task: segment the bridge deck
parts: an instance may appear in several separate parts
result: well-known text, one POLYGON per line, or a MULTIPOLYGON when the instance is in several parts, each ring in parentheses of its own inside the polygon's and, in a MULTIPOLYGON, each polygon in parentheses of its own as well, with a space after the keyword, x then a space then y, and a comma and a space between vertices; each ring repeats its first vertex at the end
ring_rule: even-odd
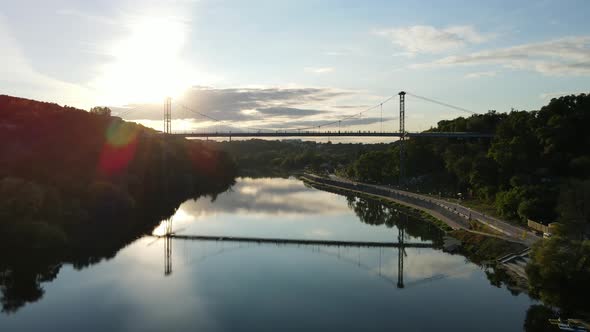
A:
POLYGON ((197 235, 180 235, 172 233, 174 234, 160 236, 156 236, 160 238, 167 238, 183 240, 210 241, 243 242, 273 244, 286 244, 309 245, 341 246, 358 247, 389 247, 394 248, 398 247, 411 248, 430 248, 434 245, 430 243, 404 243, 386 242, 364 241, 346 241, 330 240, 296 239, 270 238, 243 237, 223 236, 197 235))
MULTIPOLYGON (((226 137, 312 137, 400 137, 402 133, 396 132, 317 132, 310 132, 257 132, 253 133, 239 132, 215 132, 193 133, 173 133, 169 135, 184 137, 203 138, 226 137)), ((466 132, 422 132, 420 133, 406 133, 405 137, 436 137, 459 138, 490 138, 494 136, 493 134, 466 132)))

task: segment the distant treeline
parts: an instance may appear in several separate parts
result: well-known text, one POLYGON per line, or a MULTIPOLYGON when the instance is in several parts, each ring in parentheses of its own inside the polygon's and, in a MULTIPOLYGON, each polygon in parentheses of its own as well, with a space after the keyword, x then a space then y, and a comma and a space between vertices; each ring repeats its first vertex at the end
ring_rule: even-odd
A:
POLYGON ((0 222, 1 246, 32 247, 96 246, 116 248, 171 215, 182 201, 202 195, 224 191, 232 183, 236 172, 234 164, 226 154, 196 141, 164 137, 151 129, 100 113, 92 113, 69 107, 0 95, 0 222))
POLYGON ((293 171, 308 169, 316 171, 333 171, 348 165, 365 153, 387 149, 390 144, 377 144, 329 143, 318 143, 310 141, 292 140, 269 140, 253 139, 230 142, 209 142, 212 146, 228 153, 238 164, 242 172, 250 173, 257 170, 261 170, 266 172, 274 170, 293 171))

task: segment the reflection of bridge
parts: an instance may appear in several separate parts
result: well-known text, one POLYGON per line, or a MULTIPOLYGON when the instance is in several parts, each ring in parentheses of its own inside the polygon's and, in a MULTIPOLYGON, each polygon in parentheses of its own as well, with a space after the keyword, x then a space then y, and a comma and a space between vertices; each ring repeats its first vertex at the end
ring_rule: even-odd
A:
POLYGON ((347 241, 327 240, 295 239, 263 238, 219 236, 180 235, 171 231, 171 220, 166 220, 166 234, 155 238, 164 240, 165 259, 164 264, 164 272, 166 276, 172 274, 172 240, 196 241, 205 244, 210 243, 221 244, 223 248, 209 252, 196 260, 201 261, 207 258, 245 248, 249 248, 253 245, 275 245, 279 247, 290 247, 311 248, 311 252, 323 254, 333 257, 367 271, 375 274, 380 278, 393 284, 398 288, 403 288, 446 278, 448 274, 437 274, 418 280, 413 281, 408 284, 404 283, 404 260, 407 255, 406 248, 432 248, 434 244, 405 242, 405 231, 400 228, 398 235, 398 242, 347 241), (382 272, 382 257, 385 249, 396 248, 398 265, 396 280, 382 272), (379 256, 378 267, 373 268, 361 261, 361 248, 379 249, 379 256), (347 251, 356 248, 358 252, 355 258, 348 257, 343 251, 347 251), (236 243, 240 245, 232 247, 225 247, 224 243, 236 243))
POLYGON ((384 242, 362 241, 349 241, 301 239, 273 238, 239 237, 227 236, 212 236, 190 235, 180 235, 173 233, 168 234, 161 237, 184 240, 220 241, 231 242, 256 243, 263 244, 285 244, 308 245, 336 246, 357 247, 376 247, 399 248, 405 247, 412 248, 430 248, 434 246, 429 243, 404 243, 404 241, 400 239, 401 242, 384 242))

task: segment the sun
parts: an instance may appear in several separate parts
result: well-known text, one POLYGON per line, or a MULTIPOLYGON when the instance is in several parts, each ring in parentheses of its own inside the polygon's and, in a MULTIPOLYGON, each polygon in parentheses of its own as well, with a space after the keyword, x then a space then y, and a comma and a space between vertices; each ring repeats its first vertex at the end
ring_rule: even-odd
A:
POLYGON ((98 92, 98 98, 102 104, 115 105, 121 105, 133 103, 147 103, 162 102, 166 96, 174 97, 180 95, 189 86, 194 74, 190 66, 181 59, 181 53, 185 43, 186 35, 186 28, 184 23, 170 18, 142 18, 129 23, 130 34, 112 45, 109 53, 115 59, 101 69, 102 74, 91 84, 98 92))

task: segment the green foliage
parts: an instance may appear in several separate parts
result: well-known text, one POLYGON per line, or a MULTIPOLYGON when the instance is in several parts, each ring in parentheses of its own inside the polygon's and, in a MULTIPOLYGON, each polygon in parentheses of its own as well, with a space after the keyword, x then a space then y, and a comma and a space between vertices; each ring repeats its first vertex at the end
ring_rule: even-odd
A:
POLYGON ((362 181, 371 183, 387 181, 386 182, 392 181, 399 172, 394 162, 395 157, 392 150, 388 150, 384 151, 374 151, 361 155, 353 164, 353 171, 356 176, 356 178, 362 181))
POLYGON ((306 169, 317 171, 334 171, 338 169, 342 170, 353 161, 363 153, 386 149, 386 144, 365 145, 361 144, 325 144, 295 140, 274 141, 254 139, 244 141, 222 142, 209 142, 209 145, 226 152, 232 156, 243 172, 274 169, 289 171, 300 171, 306 169))
POLYGON ((18 178, 8 177, 0 180, 0 197, 3 197, 0 201, 0 224, 4 223, 30 221, 35 220, 46 213, 56 217, 59 216, 60 200, 59 192, 52 188, 45 188, 35 183, 18 178), (15 216, 18 220, 13 220, 15 216))
POLYGON ((590 179, 584 180, 579 180, 571 179, 562 185, 560 192, 558 209, 560 212, 559 220, 560 224, 564 226, 562 229, 562 234, 574 238, 581 239, 590 227, 590 179))
POLYGON ((522 251, 526 246, 516 243, 510 242, 497 238, 482 235, 462 230, 455 230, 449 233, 453 237, 461 241, 462 242, 461 251, 471 260, 479 264, 485 261, 493 261, 507 254, 522 251))
POLYGON ((532 249, 531 260, 526 269, 532 292, 548 304, 557 306, 569 311, 582 312, 590 313, 590 304, 586 295, 590 293, 590 258, 590 240, 580 241, 572 241, 562 236, 556 236, 539 242, 532 249))
POLYGON ((95 115, 104 116, 108 117, 111 116, 111 109, 107 107, 103 107, 97 106, 90 109, 90 113, 95 115))

